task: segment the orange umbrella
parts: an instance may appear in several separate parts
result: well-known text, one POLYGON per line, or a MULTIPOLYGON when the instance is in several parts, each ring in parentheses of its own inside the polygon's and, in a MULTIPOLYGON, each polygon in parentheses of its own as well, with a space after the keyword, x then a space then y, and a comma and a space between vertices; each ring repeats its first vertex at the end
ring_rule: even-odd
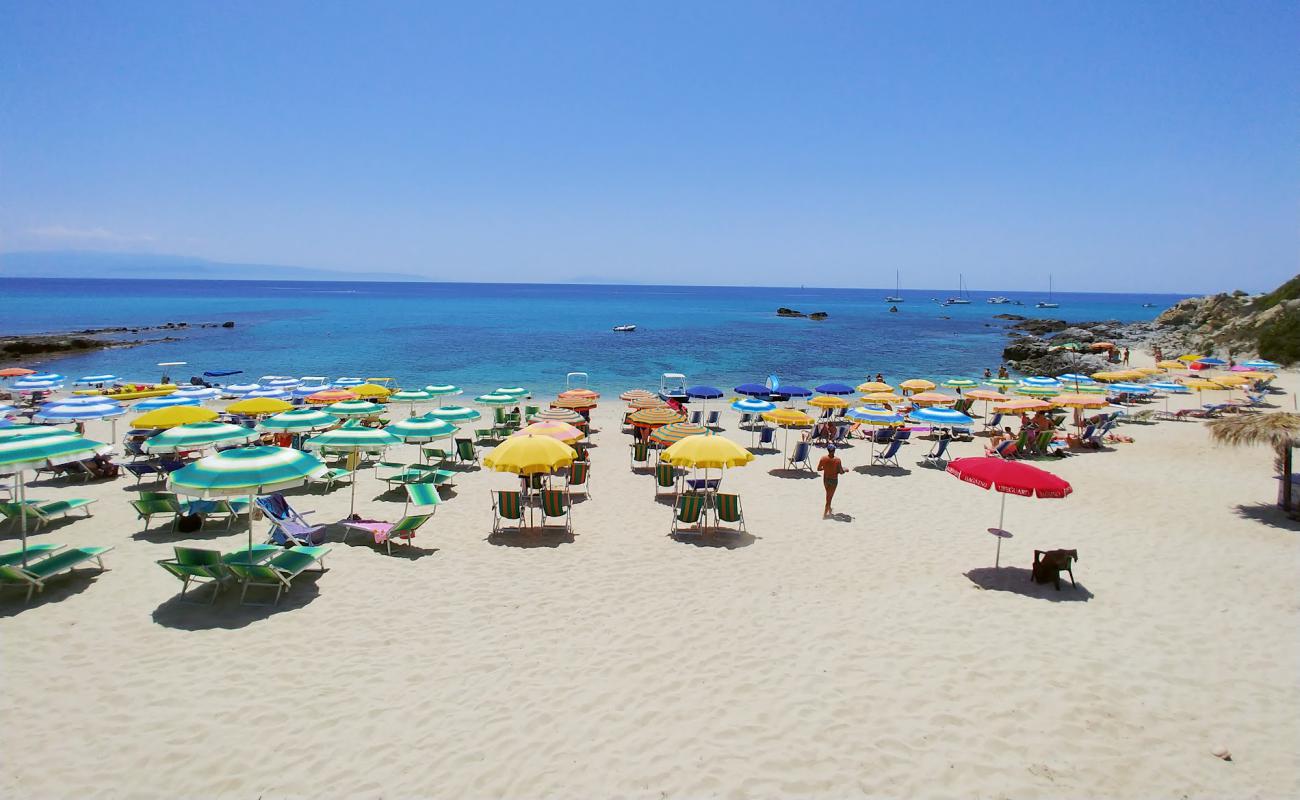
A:
POLYGON ((627 401, 656 397, 655 393, 642 389, 631 389, 621 394, 620 399, 627 401))
POLYGON ((0 377, 19 377, 27 375, 35 374, 34 370, 22 368, 12 367, 10 368, 0 369, 0 377))
POLYGON ((559 397, 550 403, 551 407, 556 408, 563 408, 579 410, 584 410, 596 407, 597 403, 594 399, 587 397, 559 397))
POLYGON ((329 389, 309 395, 305 399, 307 403, 316 404, 329 404, 357 399, 357 395, 349 391, 341 389, 329 389))
POLYGON ((634 409, 662 408, 667 407, 667 403, 663 400, 656 396, 644 397, 646 398, 635 399, 629 402, 629 406, 634 409))
POLYGON ((557 397, 564 399, 574 398, 595 400, 600 397, 599 393, 589 389, 580 388, 563 391, 557 397))
POLYGON ((916 405, 920 406, 949 405, 956 403, 959 398, 955 396, 937 392, 924 391, 911 395, 908 399, 916 405))
POLYGON ((976 400, 993 401, 1005 401, 1009 399, 1008 396, 1002 394, 994 391, 981 389, 978 389, 965 392, 965 397, 976 400))
POLYGON ((1001 403, 997 403, 993 406, 994 412, 1005 413, 1019 413, 1029 411, 1033 411, 1050 409, 1053 406, 1047 402, 1033 398, 1024 397, 1001 403))
POLYGON ((684 416, 668 408, 646 408, 633 413, 629 418, 629 422, 638 427, 653 428, 672 423, 686 421, 684 416))

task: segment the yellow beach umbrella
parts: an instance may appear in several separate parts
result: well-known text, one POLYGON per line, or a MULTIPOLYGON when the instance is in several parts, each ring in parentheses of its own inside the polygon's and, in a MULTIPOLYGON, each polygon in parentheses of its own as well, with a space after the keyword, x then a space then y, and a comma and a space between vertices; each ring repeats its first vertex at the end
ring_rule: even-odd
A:
POLYGON ((1052 405, 1065 408, 1099 408, 1107 406, 1109 401, 1104 397, 1099 395, 1079 394, 1074 393, 1058 395, 1049 401, 1052 405))
POLYGON ((1213 381, 1197 378, 1187 379, 1181 382, 1189 388, 1199 391, 1210 390, 1227 390, 1227 387, 1213 381))
POLYGON ((884 392, 892 392, 896 388, 887 383, 876 381, 868 381, 856 387, 856 391, 865 393, 884 392))
POLYGON ((880 404, 882 403, 893 404, 906 402, 906 398, 889 391, 879 391, 867 393, 863 396, 862 400, 870 403, 880 404))
POLYGON ((1233 374, 1252 380, 1264 380, 1276 378, 1276 374, 1272 372, 1253 370, 1234 373, 1233 374))
POLYGON ((754 459, 754 455, 733 441, 723 436, 705 435, 693 435, 685 438, 669 446, 661 455, 661 460, 674 466, 706 469, 735 467, 747 464, 754 459))
POLYGON ((1134 369, 1133 371, 1149 376, 1161 374, 1164 370, 1158 366, 1156 367, 1139 367, 1134 369))
POLYGON ((173 406, 152 411, 135 418, 132 422, 133 428, 146 429, 168 429, 186 424, 212 421, 218 417, 217 412, 211 409, 195 406, 173 406))
POLYGON ((1230 387, 1243 385, 1250 382, 1250 379, 1239 374, 1230 374, 1217 374, 1209 376, 1206 379, 1221 385, 1230 387))
POLYGON ((1182 362, 1174 360, 1162 360, 1156 363, 1157 367, 1167 370, 1172 370, 1185 369, 1186 365, 1182 362))
POLYGON ((808 401, 808 405, 820 408, 831 408, 835 409, 846 408, 850 406, 850 402, 841 397, 831 396, 816 396, 808 401))
POLYGON ((288 402, 272 398, 253 398, 236 402, 229 405, 226 409, 229 413, 250 416, 260 416, 280 413, 294 409, 293 405, 288 402))
POLYGON ((392 390, 382 386, 372 383, 366 383, 355 386, 346 389, 358 398, 384 398, 392 394, 392 390))
POLYGON ((808 427, 814 424, 815 420, 807 414, 796 409, 786 408, 780 408, 775 410, 761 413, 761 417, 765 420, 784 428, 795 427, 808 427))
POLYGON ((551 436, 530 435, 510 437, 489 452, 483 459, 483 465, 496 471, 527 475, 538 473, 549 473, 559 468, 571 465, 576 457, 576 450, 551 436))
POLYGON ((1184 354, 1186 355, 1179 356, 1177 360, 1180 362, 1190 363, 1198 361, 1206 357, 1206 356, 1199 354, 1184 354))
POLYGON ((909 392, 921 392, 928 391, 936 387, 936 383, 923 379, 908 379, 899 384, 900 388, 909 392))

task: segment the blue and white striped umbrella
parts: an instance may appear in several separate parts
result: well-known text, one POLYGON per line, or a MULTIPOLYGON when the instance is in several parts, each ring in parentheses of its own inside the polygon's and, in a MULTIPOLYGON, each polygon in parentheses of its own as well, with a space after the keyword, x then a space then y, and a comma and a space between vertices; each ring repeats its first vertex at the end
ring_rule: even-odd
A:
POLYGON ((297 378, 284 376, 286 377, 275 377, 262 382, 264 386, 276 388, 287 388, 299 385, 301 381, 297 378))
POLYGON ((41 406, 33 417, 34 421, 54 423, 65 422, 80 422, 117 417, 125 413, 126 409, 119 404, 110 400, 100 398, 99 402, 91 404, 83 403, 51 403, 41 406))
POLYGON ((1153 394, 1152 390, 1149 385, 1126 382, 1119 382, 1108 385, 1109 393, 1146 394, 1153 394))
POLYGON ((1185 385, 1173 382, 1155 382, 1144 385, 1151 389, 1168 393, 1186 393, 1190 391, 1185 385))
POLYGON ((1060 382, 1076 386, 1085 385, 1091 385, 1097 382, 1088 375, 1073 373, 1066 373, 1058 377, 1060 382))
POLYGON ((113 382, 118 380, 118 376, 111 374, 96 375, 84 376, 74 381, 74 384, 88 385, 113 382))
POLYGON ((1215 357, 1205 357, 1197 360, 1197 363, 1205 365, 1218 366, 1223 366, 1227 364, 1225 360, 1215 357))
POLYGON ((873 425, 885 426, 902 424, 905 420, 901 415, 887 408, 880 406, 864 406, 850 409, 845 416, 851 419, 873 425))
POLYGON ((63 405, 93 405, 100 404, 104 402, 117 402, 111 398, 104 395, 97 394, 85 395, 78 395, 74 394, 53 402, 63 405))
POLYGON ((54 391, 62 388, 62 383, 58 380, 39 380, 30 376, 15 381, 11 386, 14 390, 22 392, 45 391, 54 391))
POLYGON ((941 425, 960 426, 970 426, 974 424, 974 419, 965 414, 950 408, 934 407, 916 408, 908 414, 908 418, 915 421, 941 425))
POLYGON ((758 414, 773 411, 778 407, 775 404, 768 401, 755 398, 748 398, 733 402, 730 407, 737 412, 748 414, 758 414))
POLYGON ((0 403, 0 417, 2 417, 11 414, 18 409, 14 406, 7 404, 0 403))
POLYGON ((262 388, 261 384, 257 383, 252 383, 248 384, 231 384, 223 387, 223 392, 227 394, 238 395, 243 395, 262 388))
POLYGON ((264 387, 247 392, 243 395, 245 399, 263 398, 280 399, 287 399, 291 394, 283 388, 264 387))
POLYGON ((1021 385, 1044 388, 1061 388, 1061 381, 1054 378, 1043 376, 1024 377, 1020 381, 1021 385))
POLYGON ((168 396, 173 397, 180 397, 197 399, 201 402, 219 398, 222 392, 218 389, 209 387, 199 387, 195 386, 181 389, 168 396))
POLYGON ((362 378, 350 377, 341 377, 332 382, 332 386, 341 388, 345 388, 360 385, 366 382, 362 378))
POLYGON ((145 399, 133 405, 132 409, 138 411, 146 411, 177 406, 197 406, 201 404, 199 399, 191 397, 178 397, 174 394, 145 399))
POLYGON ((1263 359, 1257 359, 1243 362, 1242 366, 1252 369, 1259 370, 1266 370, 1270 371, 1279 369, 1280 365, 1271 361, 1263 359))
POLYGON ((304 398, 319 392, 327 391, 330 387, 325 384, 318 384, 304 385, 306 384, 297 386, 292 389, 292 396, 299 398, 304 398))
POLYGON ((61 383, 67 381, 64 375, 56 373, 37 373, 29 375, 24 378, 26 380, 61 383))

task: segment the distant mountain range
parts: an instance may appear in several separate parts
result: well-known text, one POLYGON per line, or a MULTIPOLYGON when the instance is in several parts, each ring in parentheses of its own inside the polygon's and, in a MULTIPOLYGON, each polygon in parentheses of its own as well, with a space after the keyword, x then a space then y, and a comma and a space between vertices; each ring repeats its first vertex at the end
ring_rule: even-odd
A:
POLYGON ((340 271, 306 267, 221 262, 186 256, 90 251, 17 251, 0 254, 0 276, 9 277, 155 279, 226 280, 374 281, 427 281, 425 277, 405 273, 340 271))

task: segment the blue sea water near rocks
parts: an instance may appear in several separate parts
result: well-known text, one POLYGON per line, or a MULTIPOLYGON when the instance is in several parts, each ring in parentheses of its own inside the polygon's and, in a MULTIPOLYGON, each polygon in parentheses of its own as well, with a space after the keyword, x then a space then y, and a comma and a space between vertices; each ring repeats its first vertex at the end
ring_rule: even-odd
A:
POLYGON ((728 387, 778 374, 783 382, 810 386, 832 380, 856 383, 880 371, 886 378, 975 376, 999 364, 1007 323, 993 317, 1002 313, 1066 319, 1138 321, 1153 318, 1182 295, 1055 293, 1059 309, 1036 309, 1041 293, 997 292, 1024 305, 988 305, 982 292, 971 295, 971 305, 942 306, 943 290, 904 290, 896 313, 884 299, 892 290, 799 288, 433 283, 23 279, 7 279, 0 334, 59 332, 98 327, 234 321, 234 328, 189 328, 175 341, 40 360, 39 365, 70 376, 109 372, 131 380, 158 380, 158 362, 186 361, 170 375, 181 381, 205 370, 241 369, 253 378, 263 375, 390 376, 405 387, 450 381, 475 394, 503 385, 523 385, 540 394, 562 389, 568 371, 588 372, 592 387, 612 392, 635 386, 655 388, 662 372, 685 372, 689 382, 728 387), (780 306, 830 314, 824 322, 775 316, 780 306), (612 331, 621 324, 636 324, 633 334, 612 331))

